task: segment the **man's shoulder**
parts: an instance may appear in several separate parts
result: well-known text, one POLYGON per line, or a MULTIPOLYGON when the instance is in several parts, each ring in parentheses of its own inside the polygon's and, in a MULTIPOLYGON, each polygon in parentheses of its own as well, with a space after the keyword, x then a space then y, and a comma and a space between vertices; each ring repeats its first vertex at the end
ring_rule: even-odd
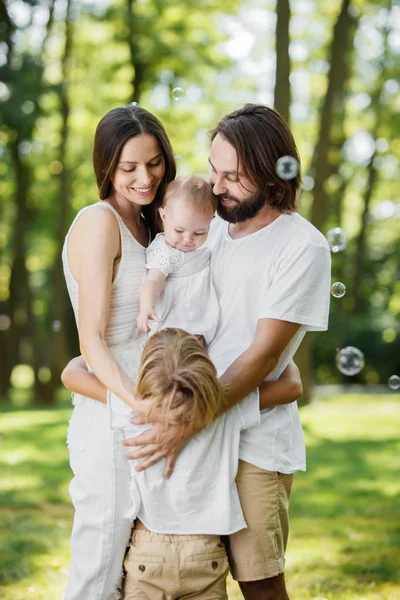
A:
POLYGON ((321 246, 322 247, 329 251, 329 246, 325 236, 311 223, 297 212, 282 215, 282 225, 281 232, 287 240, 290 240, 291 244, 295 244, 321 246))

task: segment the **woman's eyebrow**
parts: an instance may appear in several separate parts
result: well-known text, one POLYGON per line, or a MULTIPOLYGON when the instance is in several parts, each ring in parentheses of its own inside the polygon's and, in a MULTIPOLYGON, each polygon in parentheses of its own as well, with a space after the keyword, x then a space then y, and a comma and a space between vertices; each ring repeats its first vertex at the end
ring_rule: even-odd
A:
MULTIPOLYGON (((133 161, 119 161, 119 164, 138 164, 137 162, 133 161)), ((148 162, 151 162, 155 160, 160 157, 162 157, 162 153, 159 153, 159 154, 149 160, 148 162)))

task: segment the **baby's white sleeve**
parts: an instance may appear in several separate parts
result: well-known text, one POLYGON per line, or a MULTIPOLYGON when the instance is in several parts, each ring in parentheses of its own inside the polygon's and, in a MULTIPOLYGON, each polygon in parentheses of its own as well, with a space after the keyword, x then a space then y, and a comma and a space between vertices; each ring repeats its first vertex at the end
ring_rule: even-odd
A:
POLYGON ((146 265, 147 269, 156 269, 162 272, 166 277, 176 270, 180 266, 181 258, 179 250, 169 246, 162 235, 158 235, 146 250, 146 265))

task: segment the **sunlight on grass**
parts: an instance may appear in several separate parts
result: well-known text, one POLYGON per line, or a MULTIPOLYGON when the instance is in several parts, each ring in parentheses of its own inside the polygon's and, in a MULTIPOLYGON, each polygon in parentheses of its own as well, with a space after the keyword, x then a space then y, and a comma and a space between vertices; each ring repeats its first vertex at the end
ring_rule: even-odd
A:
MULTIPOLYGON (((287 580, 292 600, 399 600, 400 596, 400 497, 400 394, 387 396, 351 395, 320 400, 301 410, 308 450, 308 472, 296 475, 291 506, 291 532, 287 561, 287 580)), ((65 438, 71 408, 43 410, 15 410, 8 404, 0 420, 0 431, 2 435, 0 503, 0 597, 5 600, 57 600, 62 598, 66 580, 69 556, 69 538, 72 516, 68 493, 70 474, 65 438)), ((229 600, 238 600, 242 597, 236 583, 229 580, 229 600)))

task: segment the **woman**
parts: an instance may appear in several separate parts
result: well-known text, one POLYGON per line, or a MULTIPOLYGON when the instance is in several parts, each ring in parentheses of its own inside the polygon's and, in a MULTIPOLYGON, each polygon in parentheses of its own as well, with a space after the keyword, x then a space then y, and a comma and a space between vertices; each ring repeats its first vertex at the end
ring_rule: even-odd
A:
MULTIPOLYGON (((165 187, 175 177, 176 169, 171 146, 162 124, 150 113, 141 107, 129 105, 111 110, 98 124, 94 142, 93 160, 100 201, 83 209, 76 217, 66 237, 63 252, 64 271, 69 294, 75 312, 82 355, 100 381, 131 407, 135 409, 134 386, 124 369, 124 357, 132 355, 132 348, 140 352, 146 338, 135 325, 139 311, 139 289, 145 274, 145 248, 159 230, 158 213, 165 187)), ((122 445, 122 433, 111 429, 106 405, 93 399, 77 395, 68 435, 70 462, 74 477, 70 485, 70 495, 75 508, 75 514, 71 540, 71 564, 65 600, 107 600, 118 597, 117 589, 122 570, 123 555, 130 536, 131 523, 123 518, 130 508, 129 483, 129 467, 126 458, 127 450, 122 445)))

